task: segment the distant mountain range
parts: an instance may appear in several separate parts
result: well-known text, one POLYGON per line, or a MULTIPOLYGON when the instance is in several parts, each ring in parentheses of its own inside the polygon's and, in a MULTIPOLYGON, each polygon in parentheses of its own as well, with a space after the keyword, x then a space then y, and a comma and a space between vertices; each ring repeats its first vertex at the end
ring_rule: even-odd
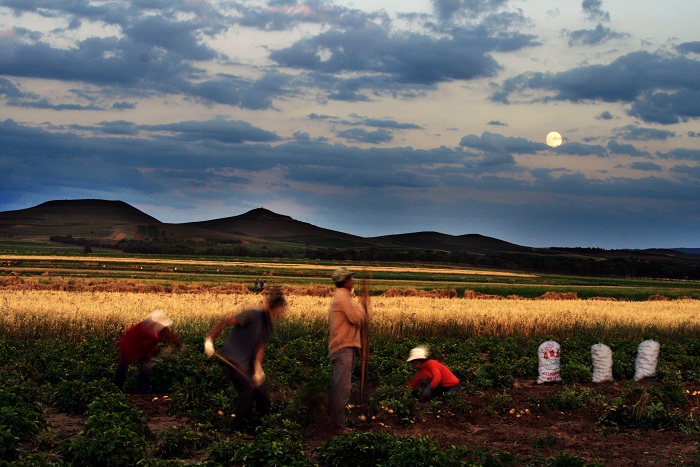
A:
POLYGON ((579 255, 587 257, 617 257, 621 255, 660 259, 690 259, 695 261, 700 248, 632 250, 605 250, 593 248, 554 248, 546 249, 521 246, 501 240, 476 234, 455 236, 436 232, 419 232, 373 237, 363 237, 323 228, 262 208, 254 209, 241 215, 205 221, 175 224, 162 222, 124 202, 92 199, 49 201, 31 208, 0 212, 0 239, 23 240, 47 240, 52 236, 70 236, 98 242, 117 242, 121 240, 144 240, 152 238, 164 238, 202 242, 212 242, 256 245, 290 245, 309 248, 364 249, 394 249, 436 250, 454 253, 540 255, 579 255))

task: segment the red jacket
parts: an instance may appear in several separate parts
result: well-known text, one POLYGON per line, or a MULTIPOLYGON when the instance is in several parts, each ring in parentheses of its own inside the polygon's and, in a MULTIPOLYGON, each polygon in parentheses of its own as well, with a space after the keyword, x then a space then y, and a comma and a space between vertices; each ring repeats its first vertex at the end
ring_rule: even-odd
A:
POLYGON ((177 344, 179 340, 175 335, 168 327, 163 328, 157 334, 150 324, 146 322, 140 322, 129 328, 120 339, 121 352, 125 355, 129 363, 145 358, 153 358, 157 352, 160 341, 169 341, 177 344))
POLYGON ((430 380, 430 387, 435 390, 438 386, 447 387, 451 387, 459 384, 459 379, 445 366, 436 360, 426 360, 426 362, 406 384, 404 385, 415 388, 420 386, 423 381, 427 379, 430 380))

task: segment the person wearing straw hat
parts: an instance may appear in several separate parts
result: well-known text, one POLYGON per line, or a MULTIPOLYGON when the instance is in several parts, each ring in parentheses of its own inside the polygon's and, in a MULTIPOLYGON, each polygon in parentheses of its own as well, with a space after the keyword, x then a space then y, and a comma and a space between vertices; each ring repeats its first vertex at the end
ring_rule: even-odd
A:
POLYGON ((266 290, 266 300, 260 308, 247 309, 221 320, 205 338, 204 346, 205 354, 209 357, 216 356, 222 363, 225 372, 238 393, 235 415, 235 421, 230 428, 234 431, 239 431, 245 428, 254 407, 261 416, 270 413, 271 406, 268 387, 262 365, 265 347, 270 338, 273 322, 282 317, 287 306, 286 298, 279 288, 272 287, 266 290), (214 340, 228 327, 232 328, 221 350, 217 353, 214 347, 214 340))
POLYGON ((124 333, 119 342, 119 359, 114 379, 114 383, 121 389, 125 382, 129 365, 134 362, 138 361, 140 366, 139 381, 139 391, 145 394, 150 392, 152 374, 151 370, 153 357, 159 352, 161 342, 169 342, 178 349, 182 348, 182 343, 170 328, 173 322, 162 309, 156 309, 142 321, 132 326, 124 333))
POLYGON ((425 347, 420 346, 412 349, 407 360, 417 370, 415 375, 404 385, 413 388, 421 388, 420 396, 421 400, 428 401, 443 394, 456 392, 460 390, 461 388, 459 379, 444 365, 436 360, 429 358, 429 350, 425 347))
POLYGON ((331 277, 337 288, 329 308, 329 327, 330 331, 329 344, 329 352, 333 367, 333 377, 329 411, 331 431, 336 434, 347 434, 350 430, 346 429, 345 408, 350 397, 352 389, 351 375, 361 345, 360 328, 366 318, 366 314, 361 304, 354 300, 352 295, 353 287, 353 272, 342 267, 333 272, 331 277))

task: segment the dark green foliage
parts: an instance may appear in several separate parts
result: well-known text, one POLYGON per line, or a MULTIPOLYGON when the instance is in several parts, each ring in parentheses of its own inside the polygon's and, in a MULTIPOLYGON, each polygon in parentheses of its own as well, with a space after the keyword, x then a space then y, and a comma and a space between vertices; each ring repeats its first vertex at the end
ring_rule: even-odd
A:
POLYGON ((647 387, 637 386, 625 390, 621 396, 614 399, 610 404, 606 406, 603 414, 597 423, 602 426, 610 427, 676 430, 691 433, 700 433, 700 424, 697 419, 689 417, 683 412, 673 407, 663 393, 647 387))
POLYGON ((562 452, 557 455, 551 458, 547 462, 547 466, 556 467, 586 467, 587 464, 584 458, 578 455, 562 452))
POLYGON ((38 401, 38 396, 36 386, 30 382, 23 382, 16 378, 8 377, 4 382, 4 386, 0 388, 0 458, 7 459, 14 459, 19 455, 21 443, 32 440, 47 425, 44 416, 44 411, 38 401))
POLYGON ((153 453, 157 457, 165 459, 188 458, 197 451, 206 447, 218 438, 217 433, 212 425, 204 423, 193 423, 185 426, 174 426, 170 429, 159 432, 157 436, 157 441, 153 453))
POLYGON ((67 439, 62 446, 62 452, 66 460, 75 466, 114 466, 135 465, 138 461, 146 456, 148 443, 144 437, 145 421, 139 410, 132 406, 122 394, 110 394, 103 398, 97 398, 88 405, 86 412, 87 417, 83 425, 83 430, 77 439, 67 439))
POLYGON ((464 391, 444 394, 438 398, 431 400, 432 411, 436 412, 440 410, 445 413, 466 415, 473 412, 473 407, 464 391))
POLYGON ((370 411, 373 413, 378 413, 383 410, 387 409, 391 409, 396 417, 403 423, 412 423, 415 419, 418 413, 418 399, 411 389, 403 386, 380 386, 372 396, 370 402, 370 411))
MULTIPOLYGON (((113 337, 93 337, 74 345, 57 338, 27 342, 0 338, 0 450, 0 457, 19 465, 115 465, 170 466, 183 464, 177 459, 209 454, 208 465, 311 465, 300 444, 303 430, 324 419, 332 372, 327 349, 326 325, 279 324, 266 352, 265 370, 273 392, 273 418, 254 419, 247 433, 255 433, 254 441, 229 432, 237 395, 218 360, 206 358, 201 349, 201 336, 184 336, 185 348, 179 352, 164 352, 153 361, 153 389, 169 394, 171 414, 185 415, 192 424, 165 430, 147 440, 144 420, 129 396, 112 385, 116 352, 113 337), (58 443, 47 426, 40 402, 49 403, 61 412, 86 415, 79 437, 58 443)), ((535 380, 537 376, 537 346, 551 335, 536 340, 516 337, 459 339, 450 337, 399 338, 372 335, 372 353, 370 361, 370 400, 361 413, 389 423, 413 423, 429 414, 468 415, 483 404, 487 412, 504 416, 513 406, 516 379, 535 380), (423 403, 403 384, 415 371, 405 360, 412 346, 427 344, 435 358, 449 366, 462 382, 463 391, 423 403)), ((562 341, 562 385, 556 385, 557 392, 530 402, 540 409, 571 412, 588 408, 603 412, 599 425, 624 429, 661 429, 700 434, 698 422, 686 416, 688 402, 698 403, 685 393, 684 385, 700 376, 700 340, 663 342, 656 375, 648 385, 632 382, 639 339, 616 339, 605 342, 613 349, 615 382, 626 388, 620 398, 608 401, 594 391, 577 387, 575 383, 591 381, 590 346, 600 340, 589 334, 580 334, 562 341)), ((333 440, 318 451, 326 465, 347 465, 346 451, 353 465, 378 465, 507 465, 512 454, 474 451, 465 447, 439 448, 427 438, 412 437, 401 440, 385 434, 357 433, 333 440)), ((548 465, 579 465, 577 456, 563 453, 545 461, 548 465)), ((555 448, 557 439, 545 437, 531 442, 535 448, 555 448)), ((128 384, 135 384, 137 368, 132 366, 128 384)))
POLYGON ((484 396, 484 401, 486 405, 486 409, 488 413, 494 413, 499 415, 503 415, 506 412, 512 407, 513 403, 513 399, 511 395, 504 389, 502 393, 493 394, 484 396))
POLYGON ((583 408, 589 405, 597 403, 604 403, 605 399, 602 395, 598 394, 594 391, 587 389, 578 391, 574 388, 564 387, 563 389, 547 397, 544 402, 544 405, 551 410, 564 411, 571 411, 583 408))
POLYGON ((331 376, 321 375, 309 380, 301 385, 289 402, 289 406, 286 412, 294 417, 297 422, 303 425, 323 420, 327 414, 330 397, 331 376))
POLYGON ((258 466, 275 466, 304 467, 313 465, 304 452, 302 442, 300 428, 298 424, 282 418, 278 415, 271 415, 263 418, 262 425, 255 429, 255 442, 250 442, 237 438, 213 443, 210 448, 208 460, 220 465, 253 467, 258 466))
POLYGON ((56 384, 49 390, 48 397, 48 402, 54 407, 60 411, 70 414, 84 414, 88 406, 96 397, 107 394, 119 392, 119 389, 109 380, 103 379, 86 382, 79 380, 65 380, 56 384))
POLYGON ((385 432, 366 432, 334 437, 316 450, 320 465, 327 467, 344 467, 348 465, 359 467, 402 467, 425 466, 431 467, 474 466, 509 466, 514 460, 514 456, 509 453, 499 451, 491 452, 472 450, 466 447, 451 447, 442 449, 432 440, 426 437, 403 438, 389 435, 385 432))

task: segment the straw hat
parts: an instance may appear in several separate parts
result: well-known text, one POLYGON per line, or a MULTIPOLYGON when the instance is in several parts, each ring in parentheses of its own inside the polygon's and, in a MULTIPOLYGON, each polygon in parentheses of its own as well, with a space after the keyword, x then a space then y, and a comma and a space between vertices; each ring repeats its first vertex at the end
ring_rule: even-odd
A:
POLYGON ((162 309, 156 309, 146 318, 164 327, 168 327, 168 326, 172 325, 173 321, 168 317, 162 309))
POLYGON ((428 359, 429 355, 429 350, 425 347, 420 346, 412 349, 410 352, 409 359, 408 357, 407 362, 410 362, 414 360, 424 359, 428 359))

